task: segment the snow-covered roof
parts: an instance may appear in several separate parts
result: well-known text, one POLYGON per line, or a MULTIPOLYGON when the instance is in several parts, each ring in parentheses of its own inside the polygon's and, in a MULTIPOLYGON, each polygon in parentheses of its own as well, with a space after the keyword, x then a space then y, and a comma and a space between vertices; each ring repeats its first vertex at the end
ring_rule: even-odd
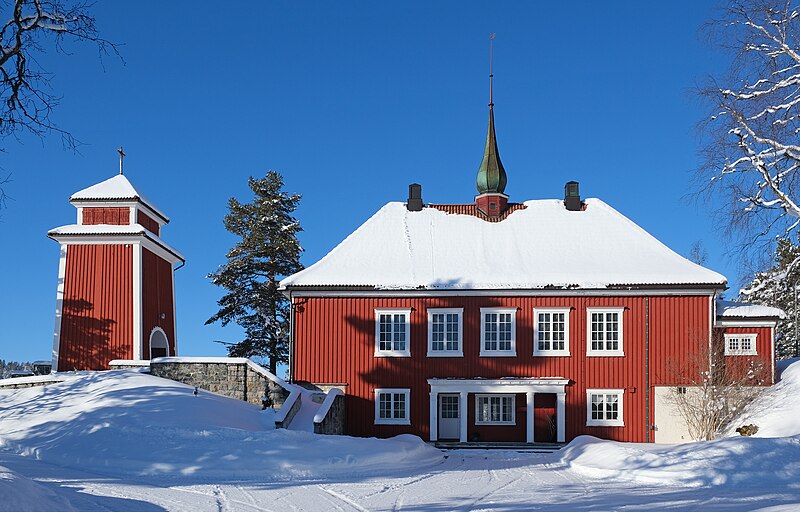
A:
POLYGON ((717 317, 722 318, 786 318, 785 312, 778 308, 760 305, 727 301, 717 300, 717 317))
POLYGON ((182 254, 140 224, 120 225, 99 224, 95 225, 85 225, 71 224, 54 228, 47 232, 49 237, 57 240, 60 237, 93 236, 122 235, 143 236, 151 240, 175 256, 182 261, 186 261, 182 254))
POLYGON ((169 221, 168 217, 161 211, 150 201, 145 198, 129 181, 126 176, 119 174, 111 178, 74 193, 70 198, 70 202, 107 201, 137 201, 143 204, 167 222, 169 221))
POLYGON ((489 223, 471 215, 451 214, 429 207, 417 212, 409 212, 403 203, 394 202, 387 204, 317 263, 283 280, 281 287, 327 287, 350 286, 383 289, 520 289, 565 288, 599 289, 613 287, 675 285, 707 285, 720 288, 726 284, 725 276, 693 263, 671 250, 633 222, 599 199, 587 199, 585 211, 567 211, 561 200, 536 200, 524 202, 525 208, 512 212, 503 222, 489 223))

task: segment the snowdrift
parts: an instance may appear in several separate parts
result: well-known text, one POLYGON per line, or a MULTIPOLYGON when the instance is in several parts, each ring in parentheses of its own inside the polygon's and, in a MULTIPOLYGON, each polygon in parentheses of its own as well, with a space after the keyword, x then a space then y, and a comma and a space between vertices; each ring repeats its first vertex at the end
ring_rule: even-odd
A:
POLYGON ((360 439, 341 436, 323 436, 305 432, 274 429, 274 412, 244 402, 201 391, 197 397, 190 386, 132 371, 122 370, 103 372, 81 372, 67 377, 64 382, 43 387, 0 391, 0 448, 55 464, 107 475, 170 478, 179 478, 183 482, 313 479, 333 475, 364 475, 422 467, 442 462, 443 455, 414 436, 401 436, 391 439, 360 439))
POLYGON ((717 485, 774 487, 776 483, 793 484, 800 478, 800 360, 790 360, 780 364, 781 380, 770 388, 733 423, 729 437, 713 441, 671 445, 656 445, 610 442, 587 436, 578 437, 562 450, 562 462, 582 474, 599 478, 612 478, 652 484, 695 486, 717 485), (755 424, 760 428, 755 437, 742 437, 732 431, 737 426, 751 423, 755 424))

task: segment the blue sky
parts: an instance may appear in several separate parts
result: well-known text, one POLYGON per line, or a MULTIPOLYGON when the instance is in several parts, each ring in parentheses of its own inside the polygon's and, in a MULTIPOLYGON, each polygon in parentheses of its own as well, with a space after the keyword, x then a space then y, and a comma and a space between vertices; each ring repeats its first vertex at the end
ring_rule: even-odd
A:
POLYGON ((515 200, 561 197, 566 180, 579 180, 583 197, 601 197, 680 254, 687 255, 694 240, 702 240, 709 253, 708 267, 727 275, 733 289, 738 289, 739 271, 706 205, 686 203, 700 139, 695 126, 707 112, 691 90, 706 76, 726 69, 726 56, 706 44, 698 29, 715 14, 714 2, 577 2, 565 7, 557 2, 191 2, 103 2, 93 7, 101 33, 119 44, 125 63, 110 57, 101 62, 93 48, 78 48, 70 57, 51 52, 40 59, 52 75, 51 87, 62 99, 53 119, 84 143, 78 154, 64 150, 57 136, 4 141, 0 165, 14 179, 5 189, 12 198, 0 218, 2 285, 0 296, 0 360, 48 359, 51 351, 59 246, 45 235, 50 228, 75 222, 75 209, 67 201, 71 194, 117 173, 117 147, 124 145, 126 176, 171 218, 162 238, 185 254, 188 263, 176 273, 179 352, 183 355, 224 355, 224 348, 212 340, 238 341, 237 327, 203 326, 223 292, 204 277, 224 262, 224 254, 235 241, 221 225, 229 196, 248 201, 247 178, 274 169, 284 174, 287 190, 304 195, 297 215, 303 228, 304 265, 314 263, 388 201, 405 200, 408 183, 421 182, 425 201, 470 203, 475 193, 474 178, 483 153, 487 113, 488 34, 495 32, 495 110, 500 153, 509 177, 506 192, 515 200))

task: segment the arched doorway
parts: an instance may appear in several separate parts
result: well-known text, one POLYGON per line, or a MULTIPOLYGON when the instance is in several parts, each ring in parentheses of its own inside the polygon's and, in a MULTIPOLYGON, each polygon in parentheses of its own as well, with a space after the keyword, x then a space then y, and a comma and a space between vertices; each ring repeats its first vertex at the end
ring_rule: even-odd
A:
POLYGON ((164 331, 160 328, 156 326, 151 333, 149 342, 150 348, 150 360, 159 357, 165 357, 169 356, 169 346, 167 337, 164 331))

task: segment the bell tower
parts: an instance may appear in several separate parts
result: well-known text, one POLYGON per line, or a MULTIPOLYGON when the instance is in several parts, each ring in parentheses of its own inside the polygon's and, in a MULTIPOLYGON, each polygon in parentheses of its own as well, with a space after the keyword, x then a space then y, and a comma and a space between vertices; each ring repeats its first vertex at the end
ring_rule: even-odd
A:
POLYGON ((169 221, 168 217, 140 193, 122 173, 122 160, 125 155, 120 147, 120 172, 112 178, 79 191, 70 197, 70 203, 77 208, 77 222, 50 230, 48 236, 60 244, 60 254, 53 352, 53 371, 107 370, 109 361, 116 359, 146 359, 177 354, 173 271, 185 262, 183 256, 160 238, 161 230, 169 221))

